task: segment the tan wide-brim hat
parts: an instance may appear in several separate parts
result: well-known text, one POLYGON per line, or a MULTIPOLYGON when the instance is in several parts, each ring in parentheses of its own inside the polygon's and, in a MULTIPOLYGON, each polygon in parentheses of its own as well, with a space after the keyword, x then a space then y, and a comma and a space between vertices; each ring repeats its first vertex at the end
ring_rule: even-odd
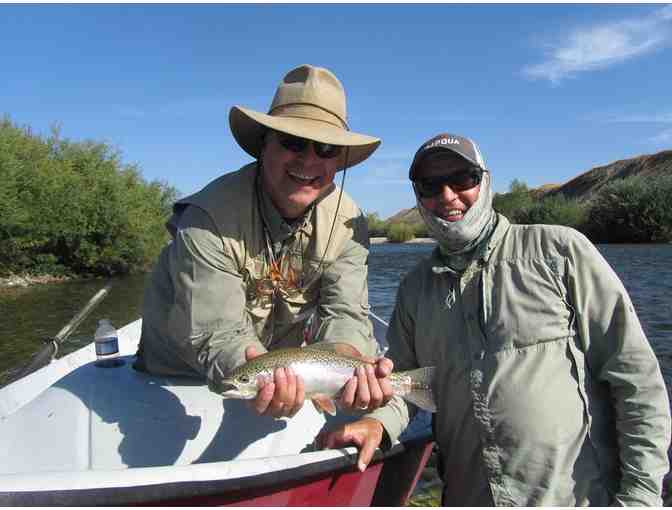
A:
POLYGON ((344 168, 353 166, 363 161, 371 155, 381 143, 381 139, 349 131, 347 123, 345 90, 334 74, 324 68, 307 65, 302 65, 288 72, 279 85, 267 114, 239 106, 233 106, 230 111, 229 120, 232 133, 239 145, 251 156, 258 158, 263 144, 263 137, 268 128, 319 142, 347 147, 347 160, 344 164, 344 168))

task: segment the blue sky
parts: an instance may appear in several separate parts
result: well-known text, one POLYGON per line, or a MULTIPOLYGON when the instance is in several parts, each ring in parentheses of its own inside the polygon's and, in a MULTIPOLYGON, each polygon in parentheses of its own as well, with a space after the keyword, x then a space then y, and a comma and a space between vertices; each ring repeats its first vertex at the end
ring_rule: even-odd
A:
POLYGON ((234 103, 266 112, 280 78, 290 69, 304 62, 329 68, 339 77, 347 91, 350 126, 355 131, 382 137, 383 145, 370 159, 348 171, 345 188, 365 210, 386 217, 415 204, 406 173, 416 147, 442 130, 475 138, 492 172, 495 191, 506 191, 514 178, 533 186, 564 182, 590 168, 621 159, 672 148, 672 6, 667 4, 516 4, 427 4, 419 6, 398 4, 188 5, 14 5, 0 4, 0 113, 45 136, 56 122, 65 138, 106 141, 120 150, 126 163, 137 164, 146 180, 163 180, 188 195, 219 175, 236 169, 251 160, 231 138, 227 113, 234 103))

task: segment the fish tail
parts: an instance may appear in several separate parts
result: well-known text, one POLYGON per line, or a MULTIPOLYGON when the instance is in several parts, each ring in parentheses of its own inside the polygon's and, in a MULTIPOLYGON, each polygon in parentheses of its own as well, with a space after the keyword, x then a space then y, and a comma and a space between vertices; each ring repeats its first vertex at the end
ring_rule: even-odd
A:
POLYGON ((420 367, 422 368, 396 373, 403 382, 401 390, 396 393, 404 399, 422 409, 431 412, 437 412, 436 403, 434 398, 433 389, 435 367, 420 367))

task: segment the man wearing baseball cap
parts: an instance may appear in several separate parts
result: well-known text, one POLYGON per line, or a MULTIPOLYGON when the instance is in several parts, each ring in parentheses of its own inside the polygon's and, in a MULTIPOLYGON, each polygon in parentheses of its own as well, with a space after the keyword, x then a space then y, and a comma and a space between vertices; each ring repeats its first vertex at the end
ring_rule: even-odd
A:
MULTIPOLYGON (((440 454, 444 506, 555 506, 662 505, 661 483, 669 468, 667 452, 671 433, 669 401, 660 368, 622 283, 596 249, 584 236, 569 227, 542 225, 513 225, 493 210, 490 174, 474 141, 462 136, 443 133, 424 143, 416 153, 409 172, 419 211, 438 245, 432 256, 419 264, 402 280, 388 333, 389 355, 398 371, 436 364, 434 431, 440 454)), ((334 447, 353 442, 360 447, 360 465, 367 465, 376 446, 395 441, 414 413, 414 408, 395 396, 388 405, 319 438, 323 446, 334 447)))
MULTIPOLYGON (((340 81, 326 68, 303 65, 288 72, 279 85, 267 114, 234 105, 228 119, 235 140, 255 161, 234 172, 223 175, 198 192, 177 202, 167 227, 174 239, 161 254, 145 290, 142 331, 136 368, 156 374, 205 378, 211 391, 222 393, 223 379, 230 370, 268 350, 319 342, 345 354, 374 357, 377 347, 368 317, 367 261, 369 244, 366 219, 353 200, 333 183, 335 174, 365 160, 379 147, 380 139, 351 131, 347 123, 345 91, 340 81)), ((304 405, 304 382, 290 370, 277 369, 273 381, 263 386, 253 404, 257 412, 275 417, 292 416, 304 405)), ((390 399, 392 392, 387 376, 392 368, 390 361, 382 357, 374 370, 361 370, 347 383, 340 402, 346 408, 375 409, 390 399)))

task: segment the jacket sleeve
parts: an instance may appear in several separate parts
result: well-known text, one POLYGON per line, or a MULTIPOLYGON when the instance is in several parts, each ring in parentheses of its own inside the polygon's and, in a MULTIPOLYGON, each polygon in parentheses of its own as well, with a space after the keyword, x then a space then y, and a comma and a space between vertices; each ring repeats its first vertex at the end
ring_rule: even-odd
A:
POLYGON ((658 362, 641 326, 628 294, 620 280, 595 247, 579 233, 570 243, 568 282, 576 313, 577 325, 592 377, 608 387, 614 409, 620 461, 621 478, 615 504, 644 506, 648 505, 661 506, 662 477, 669 471, 668 450, 671 432, 669 400, 658 362))
POLYGON ((365 218, 361 215, 355 219, 353 237, 345 242, 343 249, 334 262, 325 269, 321 277, 319 305, 318 309, 320 324, 316 337, 316 341, 331 343, 346 343, 357 349, 362 356, 374 356, 377 351, 377 344, 373 335, 372 328, 368 315, 368 285, 367 281, 369 245, 368 231, 365 218))
POLYGON ((221 238, 216 232, 213 222, 205 212, 194 206, 190 206, 183 212, 173 243, 170 267, 170 275, 174 289, 174 302, 170 310, 170 318, 174 341, 178 343, 178 351, 189 365, 207 378, 209 388, 218 394, 223 375, 245 361, 244 350, 253 344, 261 354, 267 351, 256 336, 245 307, 246 300, 244 283, 237 270, 234 262, 221 238))
MULTIPOLYGON (((394 362, 394 372, 414 369, 419 367, 415 354, 414 344, 415 340, 414 336, 415 329, 411 303, 414 293, 408 291, 406 284, 408 279, 405 279, 400 286, 387 334, 387 341, 390 347, 385 355, 394 362)), ((417 411, 416 407, 408 403, 400 397, 394 396, 386 405, 366 415, 381 422, 392 444, 396 442, 401 434, 406 428, 417 411)))

